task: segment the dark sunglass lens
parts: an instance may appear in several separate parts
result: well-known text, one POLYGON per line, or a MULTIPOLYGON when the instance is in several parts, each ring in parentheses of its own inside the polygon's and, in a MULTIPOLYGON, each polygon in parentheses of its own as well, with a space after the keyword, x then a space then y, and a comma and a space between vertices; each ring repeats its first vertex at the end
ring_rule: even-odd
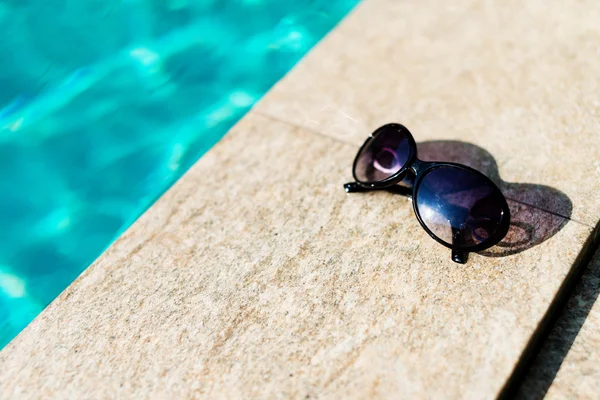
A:
POLYGON ((500 227, 503 219, 509 217, 504 212, 505 201, 502 195, 494 185, 483 175, 457 167, 439 167, 426 173, 419 185, 415 200, 418 211, 423 222, 431 232, 443 241, 450 245, 466 248, 478 245, 489 240, 500 227))
POLYGON ((399 125, 390 125, 380 128, 361 150, 358 156, 355 168, 355 176, 358 181, 365 183, 372 183, 381 181, 386 179, 397 173, 404 165, 408 160, 410 149, 410 144, 405 129, 399 125))

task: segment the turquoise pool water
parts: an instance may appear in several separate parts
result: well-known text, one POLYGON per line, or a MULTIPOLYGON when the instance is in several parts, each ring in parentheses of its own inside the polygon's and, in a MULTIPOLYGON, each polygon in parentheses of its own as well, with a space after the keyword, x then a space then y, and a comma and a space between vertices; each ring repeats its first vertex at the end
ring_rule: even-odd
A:
POLYGON ((0 349, 13 338, 161 194, 206 151, 217 142, 237 120, 360 0, 0 0, 0 161, 0 349))

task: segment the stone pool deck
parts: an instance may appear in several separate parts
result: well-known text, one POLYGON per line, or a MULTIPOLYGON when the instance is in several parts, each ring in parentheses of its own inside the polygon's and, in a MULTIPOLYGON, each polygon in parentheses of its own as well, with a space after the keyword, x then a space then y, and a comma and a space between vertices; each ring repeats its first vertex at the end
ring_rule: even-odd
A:
MULTIPOLYGON (((268 95, 23 332, 0 353, 0 392, 2 397, 111 398, 203 397, 208 398, 493 398, 499 396, 516 369, 531 352, 533 339, 582 269, 596 244, 600 186, 600 11, 593 1, 526 2, 462 0, 451 5, 435 1, 366 0, 286 77, 268 95), (388 121, 404 122, 416 137, 423 157, 455 160, 480 168, 497 181, 509 199, 514 223, 502 245, 461 265, 451 262, 449 251, 436 243, 421 229, 406 198, 384 193, 346 195, 341 186, 351 178, 351 163, 358 147, 373 129, 388 121)), ((598 356, 597 288, 586 292, 585 322, 552 382, 544 388, 526 382, 525 389, 559 398, 596 393, 591 382, 600 367, 584 360, 588 351, 598 356)), ((597 257, 585 278, 597 283, 597 257)), ((579 306, 576 298, 569 303, 571 309, 579 306)))
POLYGON ((534 363, 529 370, 523 385, 520 390, 521 398, 542 398, 545 392, 548 399, 597 399, 600 392, 600 367, 598 363, 600 356, 600 303, 597 299, 600 289, 600 249, 590 264, 550 334, 534 363))

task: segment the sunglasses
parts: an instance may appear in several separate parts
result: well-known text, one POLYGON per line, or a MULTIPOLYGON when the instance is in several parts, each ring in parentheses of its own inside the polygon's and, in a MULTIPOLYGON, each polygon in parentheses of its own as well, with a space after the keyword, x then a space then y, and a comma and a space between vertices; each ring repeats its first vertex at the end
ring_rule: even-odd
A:
POLYGON ((358 152, 353 164, 353 175, 355 182, 345 184, 344 188, 348 193, 384 190, 410 197, 414 211, 419 222, 429 235, 437 241, 452 250, 452 261, 463 264, 467 262, 469 252, 476 252, 484 250, 500 242, 507 234, 510 224, 510 212, 506 199, 498 187, 484 174, 467 166, 455 163, 422 161, 417 158, 417 145, 411 133, 403 125, 392 123, 380 127, 367 139, 358 152))

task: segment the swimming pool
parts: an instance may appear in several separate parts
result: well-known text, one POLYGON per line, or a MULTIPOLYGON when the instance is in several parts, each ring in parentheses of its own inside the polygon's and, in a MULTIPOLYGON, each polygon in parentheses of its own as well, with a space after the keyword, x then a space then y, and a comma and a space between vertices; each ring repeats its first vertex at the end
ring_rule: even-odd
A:
POLYGON ((91 263, 96 257, 234 124, 239 118, 360 0, 28 0, 7 0, 0 2, 1 55, 0 70, 0 272, 0 350, 91 263))

